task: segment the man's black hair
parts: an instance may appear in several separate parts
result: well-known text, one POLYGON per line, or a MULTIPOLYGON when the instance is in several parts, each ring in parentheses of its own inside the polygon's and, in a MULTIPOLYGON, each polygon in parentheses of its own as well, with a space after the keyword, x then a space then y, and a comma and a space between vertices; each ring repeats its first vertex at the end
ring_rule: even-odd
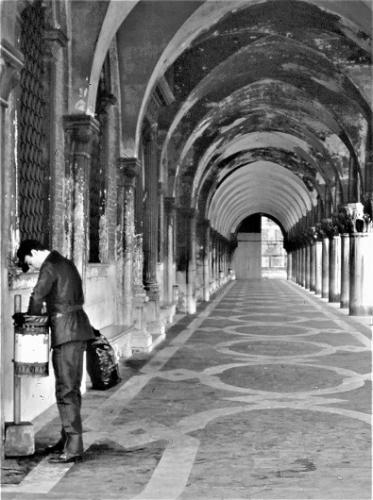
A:
POLYGON ((17 254, 18 259, 17 266, 22 268, 23 273, 29 271, 29 265, 25 261, 25 256, 27 255, 32 256, 31 250, 45 250, 47 249, 40 241, 32 239, 27 239, 22 241, 18 249, 17 254))

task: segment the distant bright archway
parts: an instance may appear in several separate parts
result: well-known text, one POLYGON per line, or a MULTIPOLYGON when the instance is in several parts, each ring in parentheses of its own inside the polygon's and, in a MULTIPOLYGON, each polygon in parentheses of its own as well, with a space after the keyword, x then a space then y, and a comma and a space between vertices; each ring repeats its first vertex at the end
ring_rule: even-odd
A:
POLYGON ((287 275, 287 254, 284 248, 284 239, 281 229, 278 224, 271 219, 265 216, 261 216, 261 276, 264 278, 281 278, 286 279, 287 275))

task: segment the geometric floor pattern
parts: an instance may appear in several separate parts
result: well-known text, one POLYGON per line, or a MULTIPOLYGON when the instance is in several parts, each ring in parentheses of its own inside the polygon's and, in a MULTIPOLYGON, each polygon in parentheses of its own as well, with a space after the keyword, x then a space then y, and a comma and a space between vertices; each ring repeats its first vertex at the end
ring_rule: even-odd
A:
MULTIPOLYGON (((82 463, 66 466, 52 466, 42 457, 18 483, 2 485, 3 499, 98 499, 201 500, 278 499, 363 500, 372 498, 371 446, 372 384, 371 331, 289 281, 264 279, 232 282, 206 307, 184 324, 169 331, 167 340, 140 369, 120 385, 106 393, 89 390, 83 401, 85 458, 82 463)), ((37 435, 40 441, 58 433, 58 418, 53 418, 37 435)))

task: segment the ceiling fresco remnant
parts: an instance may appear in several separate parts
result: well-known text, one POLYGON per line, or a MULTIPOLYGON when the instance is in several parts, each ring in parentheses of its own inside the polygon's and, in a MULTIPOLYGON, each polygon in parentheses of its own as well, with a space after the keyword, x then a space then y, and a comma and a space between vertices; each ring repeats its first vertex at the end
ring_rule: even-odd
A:
MULTIPOLYGON (((159 112, 158 119, 161 178, 169 196, 177 198, 175 203, 197 209, 201 217, 209 219, 213 228, 229 240, 243 219, 256 212, 265 212, 290 233, 302 220, 330 216, 346 204, 360 202, 372 195, 372 51, 371 47, 372 11, 370 2, 363 0, 300 0, 171 1, 156 2, 123 2, 100 2, 96 12, 104 17, 105 33, 111 25, 116 38, 121 79, 122 147, 124 155, 136 157, 139 153, 142 125, 152 98, 159 90, 161 80, 172 91, 172 97, 159 112)), ((98 37, 95 53, 87 55, 98 64, 107 40, 102 29, 98 37)))

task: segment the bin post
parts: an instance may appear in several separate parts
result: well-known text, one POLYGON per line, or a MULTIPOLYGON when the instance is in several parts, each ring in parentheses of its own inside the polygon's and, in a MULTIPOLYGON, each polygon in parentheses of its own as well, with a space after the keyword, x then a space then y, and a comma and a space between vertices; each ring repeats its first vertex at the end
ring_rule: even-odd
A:
MULTIPOLYGON (((7 457, 29 456, 35 454, 35 441, 33 424, 29 422, 21 422, 21 378, 16 372, 15 363, 16 355, 16 329, 14 326, 14 356, 13 363, 14 397, 13 405, 14 411, 14 422, 9 423, 5 423, 5 431, 4 454, 7 457)), ((21 312, 21 295, 15 295, 14 300, 14 312, 21 312)))

